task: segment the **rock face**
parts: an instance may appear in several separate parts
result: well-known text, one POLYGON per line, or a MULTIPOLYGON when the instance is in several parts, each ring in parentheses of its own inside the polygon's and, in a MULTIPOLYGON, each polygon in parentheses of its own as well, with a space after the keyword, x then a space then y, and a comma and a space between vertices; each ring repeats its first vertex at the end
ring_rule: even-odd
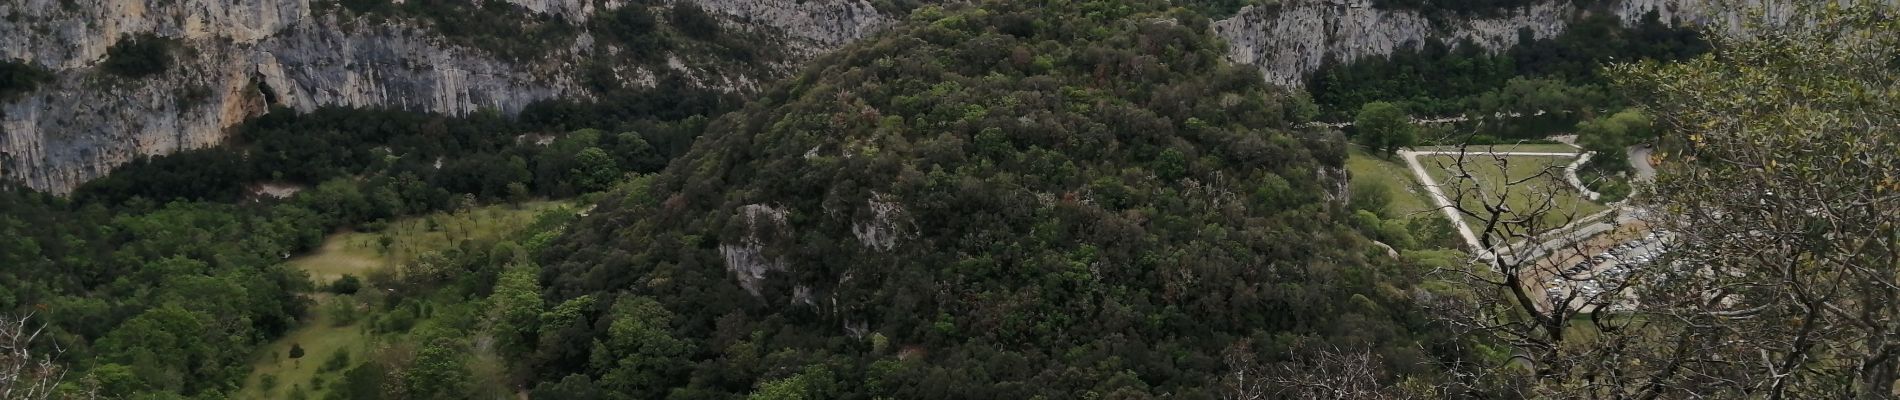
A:
POLYGON ((809 0, 690 0, 711 13, 725 15, 743 25, 768 27, 789 34, 791 50, 808 56, 820 51, 836 48, 876 32, 889 23, 890 19, 880 14, 867 1, 809 0))
MULTIPOLYGON (((782 207, 759 204, 750 204, 741 207, 738 214, 743 221, 744 230, 740 236, 720 245, 720 251, 729 272, 733 273, 740 286, 755 296, 759 296, 762 285, 768 272, 788 270, 787 264, 783 257, 767 254, 768 245, 784 241, 793 234, 786 222, 787 210, 782 207)), ((807 289, 806 298, 810 297, 807 289)))
MULTIPOLYGON (((486 108, 512 114, 533 101, 554 97, 588 97, 574 80, 578 62, 614 56, 595 53, 586 32, 535 60, 507 60, 477 49, 460 47, 414 23, 371 23, 318 11, 309 0, 11 0, 0 3, 0 59, 24 60, 56 71, 57 78, 33 93, 0 103, 0 180, 20 181, 33 188, 62 193, 133 158, 213 145, 221 141, 230 127, 267 109, 267 100, 304 111, 327 105, 398 108, 460 115, 486 108), (132 82, 102 73, 95 67, 118 37, 141 32, 177 39, 190 51, 171 72, 132 82)), ((1370 0, 1285 0, 1277 5, 1248 7, 1231 18, 1215 22, 1214 29, 1229 42, 1229 59, 1258 67, 1271 83, 1294 87, 1329 58, 1344 61, 1380 56, 1436 38, 1452 42, 1467 40, 1497 51, 1515 43, 1521 30, 1541 39, 1559 34, 1582 12, 1565 0, 1550 0, 1510 11, 1497 18, 1432 21, 1418 12, 1374 9, 1370 0)), ((864 0, 671 0, 694 2, 732 28, 770 33, 789 54, 770 69, 784 72, 800 61, 876 32, 891 22, 864 0)), ((1739 25, 1739 16, 1706 0, 1614 0, 1606 8, 1625 21, 1637 21, 1653 9, 1665 20, 1728 26, 1739 25)), ((529 13, 576 22, 621 5, 623 0, 506 0, 529 13)), ((730 90, 749 90, 768 77, 696 74, 702 85, 730 90)), ((691 75, 699 71, 695 58, 669 57, 666 67, 691 75)), ((619 70, 622 80, 635 85, 652 83, 655 71, 619 70)), ((1767 5, 1771 15, 1786 10, 1791 0, 1750 0, 1749 5, 1767 5)))
MULTIPOLYGON (((1534 38, 1553 37, 1563 32, 1583 11, 1571 5, 1570 0, 1549 0, 1509 11, 1498 17, 1441 21, 1436 25, 1423 14, 1406 10, 1389 10, 1374 8, 1371 0, 1287 0, 1277 5, 1247 7, 1234 16, 1214 23, 1214 29, 1229 42, 1229 58, 1236 62, 1257 66, 1270 82, 1284 86, 1301 86, 1305 75, 1318 69, 1329 58, 1342 62, 1391 54, 1400 48, 1415 48, 1432 38, 1451 43, 1468 40, 1489 50, 1502 50, 1518 42, 1520 32, 1527 32, 1534 38)), ((1656 11, 1664 22, 1677 19, 1696 24, 1739 25, 1739 15, 1732 9, 1717 7, 1712 0, 1613 0, 1608 8, 1626 23, 1639 22, 1649 11, 1656 11)), ((1785 5, 1788 0, 1754 0, 1749 5, 1785 5)), ((1769 7, 1770 13, 1786 11, 1787 7, 1769 7)))
MULTIPOLYGON (((538 99, 590 96, 574 82, 580 61, 615 55, 595 53, 589 33, 553 40, 547 56, 531 60, 507 60, 482 50, 459 46, 418 23, 351 18, 320 10, 307 0, 13 0, 0 3, 0 59, 21 60, 54 71, 56 78, 32 92, 0 104, 0 180, 17 181, 34 188, 61 194, 136 157, 210 146, 221 142, 229 128, 266 110, 271 102, 305 112, 323 106, 385 107, 459 115, 486 109, 512 114, 538 99), (120 36, 147 33, 173 39, 182 46, 170 71, 131 81, 104 73, 96 67, 120 36)), ((696 2, 730 27, 768 33, 792 54, 774 71, 785 71, 796 61, 876 31, 889 21, 864 1, 726 0, 679 0, 696 2)), ((619 7, 620 0, 508 0, 522 8, 523 15, 583 21, 597 11, 619 7)), ((666 66, 710 87, 742 91, 767 78, 703 73, 692 57, 670 57, 666 66)), ((619 69, 621 78, 632 85, 651 84, 655 71, 619 69)))

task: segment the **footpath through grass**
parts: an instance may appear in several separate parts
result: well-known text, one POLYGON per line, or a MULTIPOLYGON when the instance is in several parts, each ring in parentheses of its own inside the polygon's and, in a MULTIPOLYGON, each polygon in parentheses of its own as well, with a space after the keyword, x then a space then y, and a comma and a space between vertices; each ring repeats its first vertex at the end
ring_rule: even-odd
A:
MULTIPOLYGON (((360 292, 354 295, 312 294, 311 314, 300 326, 266 347, 254 362, 251 374, 233 398, 252 399, 285 399, 297 397, 296 391, 310 399, 322 399, 347 369, 364 362, 377 346, 404 346, 402 334, 372 334, 366 321, 373 320, 377 311, 365 306, 359 297, 376 296, 380 293, 360 292), (348 360, 339 367, 325 367, 324 363, 339 352, 344 352, 348 360), (290 359, 292 346, 303 349, 302 358, 290 359)), ((538 201, 516 205, 497 205, 450 213, 446 212, 395 221, 374 232, 344 232, 331 235, 316 252, 291 259, 289 264, 309 273, 312 281, 320 286, 326 285, 346 274, 360 277, 413 260, 420 255, 449 248, 464 240, 486 242, 504 238, 531 224, 541 212, 563 206, 566 202, 538 201)), ((476 362, 500 362, 495 356, 477 354, 476 362)), ((501 369, 472 365, 471 369, 481 372, 501 369)))
MULTIPOLYGON (((1546 212, 1543 219, 1548 228, 1556 228, 1575 220, 1608 209, 1603 205, 1587 200, 1574 188, 1565 182, 1563 168, 1575 159, 1571 157, 1545 156, 1512 156, 1502 157, 1503 162, 1491 155, 1469 155, 1465 157, 1464 170, 1472 176, 1471 180, 1458 181, 1453 178, 1458 158, 1450 155, 1420 155, 1419 162, 1444 189, 1447 196, 1460 197, 1454 200, 1471 209, 1481 209, 1479 187, 1493 203, 1501 193, 1507 208, 1506 219, 1534 211, 1548 197, 1553 197, 1554 203, 1546 212), (1463 197, 1453 187, 1454 183, 1463 187, 1463 197)), ((1465 221, 1476 229, 1479 221, 1467 216, 1465 221)))

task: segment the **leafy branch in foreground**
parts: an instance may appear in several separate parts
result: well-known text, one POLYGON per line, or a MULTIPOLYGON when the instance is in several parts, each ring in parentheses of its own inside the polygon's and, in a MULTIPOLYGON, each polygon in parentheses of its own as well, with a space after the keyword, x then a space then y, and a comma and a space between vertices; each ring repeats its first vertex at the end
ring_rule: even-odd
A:
POLYGON ((1871 4, 1853 7, 1807 6, 1789 22, 1762 24, 1717 40, 1717 54, 1671 65, 1622 65, 1611 73, 1657 116, 1676 148, 1645 205, 1666 212, 1659 225, 1681 236, 1673 259, 1642 292, 1642 315, 1669 323, 1660 335, 1675 340, 1685 357, 1642 369, 1675 377, 1661 384, 1683 393, 1791 398, 1890 398, 1900 365, 1900 253, 1900 107, 1900 28, 1891 7, 1871 4))

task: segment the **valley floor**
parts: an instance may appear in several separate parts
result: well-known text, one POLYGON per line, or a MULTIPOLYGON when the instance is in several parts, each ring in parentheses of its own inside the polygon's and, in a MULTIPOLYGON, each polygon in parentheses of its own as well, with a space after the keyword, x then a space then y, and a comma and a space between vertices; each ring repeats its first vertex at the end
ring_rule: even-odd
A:
MULTIPOLYGON (((528 225, 541 213, 568 205, 563 201, 538 201, 515 205, 494 205, 457 212, 445 212, 394 221, 378 232, 341 232, 330 235, 316 252, 291 258, 287 263, 309 274, 319 288, 308 296, 313 304, 302 325, 264 348, 252 365, 252 372, 234 398, 265 399, 325 398, 348 369, 368 361, 369 355, 377 346, 407 346, 403 333, 376 334, 369 325, 386 311, 368 306, 371 296, 381 296, 364 284, 364 292, 345 294, 328 293, 322 288, 347 275, 361 279, 376 274, 393 274, 393 269, 429 252, 444 250, 464 241, 485 242, 501 239, 528 225), (293 347, 302 349, 301 357, 291 358, 293 347)), ((476 354, 471 364, 500 363, 500 359, 492 354, 476 354)), ((488 371, 499 376, 501 368, 470 364, 470 370, 478 374, 488 371)))

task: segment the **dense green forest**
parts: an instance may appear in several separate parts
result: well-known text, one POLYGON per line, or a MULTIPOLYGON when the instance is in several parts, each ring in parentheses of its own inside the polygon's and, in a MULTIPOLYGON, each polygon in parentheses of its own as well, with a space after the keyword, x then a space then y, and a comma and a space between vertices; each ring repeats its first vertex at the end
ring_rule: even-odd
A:
MULTIPOLYGON (((544 56, 548 41, 590 31, 609 59, 581 66, 591 101, 539 101, 512 117, 486 111, 453 117, 391 110, 324 108, 302 114, 279 108, 236 127, 226 145, 138 159, 64 197, 0 187, 0 310, 49 326, 39 351, 58 349, 66 396, 88 391, 150 399, 235 398, 252 391, 331 399, 619 399, 1304 398, 1299 385, 1349 374, 1356 393, 1384 398, 1460 397, 1523 392, 1508 345, 1454 332, 1427 309, 1472 297, 1427 274, 1463 259, 1449 222, 1396 216, 1387 203, 1402 189, 1347 183, 1348 138, 1334 130, 1304 127, 1316 119, 1359 122, 1356 140, 1380 155, 1441 133, 1407 123, 1409 115, 1494 115, 1458 129, 1462 143, 1531 138, 1572 129, 1597 157, 1584 179, 1614 199, 1629 194, 1623 148, 1657 139, 1655 117, 1611 92, 1600 68, 1611 61, 1698 58, 1710 45, 1652 15, 1632 28, 1593 13, 1556 38, 1530 39, 1498 54, 1435 41, 1385 58, 1328 64, 1299 94, 1271 86, 1251 67, 1229 64, 1208 19, 1260 1, 995 1, 938 5, 912 0, 874 0, 880 12, 908 16, 887 31, 822 57, 757 94, 698 89, 686 76, 662 75, 648 89, 625 86, 613 73, 617 62, 654 64, 670 52, 702 54, 751 69, 784 57, 753 32, 736 30, 689 2, 635 1, 578 23, 550 17, 519 24, 523 10, 504 2, 339 0, 319 2, 370 22, 389 17, 423 21, 455 42, 517 59, 544 56), (397 225, 430 232, 476 208, 522 208, 538 199, 577 199, 489 238, 451 240, 377 274, 325 282, 287 264, 294 256, 319 251, 340 231, 376 235, 387 252, 397 225), (250 369, 320 312, 349 317, 364 334, 395 340, 367 353, 308 354, 294 342, 285 357, 324 365, 318 378, 281 384, 250 369), (282 199, 256 193, 265 184, 302 189, 282 199)), ((105 71, 127 78, 161 75, 185 49, 165 40, 128 36, 106 52, 105 71)), ((1526 2, 1516 0, 1384 0, 1377 7, 1422 10, 1436 17, 1486 15, 1526 2)), ((0 98, 34 90, 51 76, 27 63, 0 63, 0 98)))
MULTIPOLYGON (((261 346, 293 327, 315 305, 303 295, 317 289, 299 272, 283 265, 285 257, 314 249, 327 234, 340 229, 377 230, 394 219, 486 203, 517 202, 538 197, 567 197, 605 189, 633 174, 656 172, 688 146, 729 95, 669 86, 668 102, 644 91, 599 102, 543 101, 512 120, 488 112, 454 118, 397 111, 327 108, 303 115, 280 109, 241 125, 229 145, 136 160, 62 198, 9 186, 0 193, 0 309, 33 314, 51 330, 43 345, 58 343, 70 372, 69 390, 97 389, 104 393, 220 398, 232 394, 261 346), (249 193, 258 182, 307 188, 284 200, 249 193), (612 130, 567 130, 570 125, 584 123, 612 130)), ((439 283, 403 276, 370 283, 378 288, 439 288, 449 300, 419 303, 399 297, 381 299, 388 309, 452 307, 487 292, 499 270, 485 245, 440 256, 442 267, 486 271, 439 283)))
MULTIPOLYGON (((662 74, 651 88, 624 87, 613 79, 592 79, 593 101, 551 100, 533 103, 512 119, 488 112, 452 117, 383 110, 324 108, 303 115, 279 108, 236 128, 228 145, 137 159, 61 198, 10 186, 0 192, 0 309, 49 325, 42 351, 63 350, 57 358, 68 370, 65 389, 150 398, 223 398, 234 395, 261 349, 312 314, 314 287, 301 271, 284 266, 286 256, 313 251, 329 233, 341 230, 378 231, 393 220, 490 203, 519 202, 533 198, 565 198, 608 188, 632 174, 656 172, 689 147, 711 116, 735 107, 735 94, 698 88, 677 74, 662 74), (305 188, 286 200, 250 194, 259 183, 305 188)), ((378 289, 403 289, 412 297, 375 298, 372 316, 433 315, 476 306, 500 271, 487 244, 469 244, 433 258, 440 268, 469 270, 448 280, 397 275, 364 283, 378 289)), ((521 17, 511 4, 497 3, 472 9, 458 2, 350 3, 387 16, 438 18, 441 27, 525 27, 536 31, 467 31, 450 37, 508 55, 508 42, 481 41, 552 33, 563 21, 524 25, 507 19, 521 17)), ((659 21, 636 35, 661 36, 675 51, 710 46, 721 57, 740 57, 740 50, 719 50, 718 43, 752 43, 749 34, 724 32, 702 9, 648 5, 621 9, 653 9, 659 21)), ((146 35, 125 37, 109 49, 102 68, 118 77, 139 78, 164 74, 189 50, 172 41, 146 35)), ((5 97, 31 91, 51 75, 27 63, 0 64, 5 97)), ((451 330, 409 334, 421 340, 468 329, 467 319, 447 318, 451 330)), ((414 393, 406 387, 431 383, 406 381, 390 394, 414 393)), ((547 222, 523 235, 554 229, 547 222)), ((409 364, 371 363, 386 370, 409 364)))
POLYGON ((1414 115, 1447 116, 1466 114, 1487 120, 1488 125, 1479 127, 1480 133, 1501 138, 1539 138, 1552 132, 1574 128, 1577 123, 1622 108, 1620 97, 1607 94, 1598 70, 1607 63, 1643 60, 1677 60, 1707 52, 1708 45, 1693 29, 1673 27, 1652 11, 1633 27, 1625 27, 1612 15, 1600 12, 1583 18, 1557 37, 1534 39, 1525 32, 1517 45, 1494 55, 1469 42, 1455 45, 1432 40, 1416 48, 1405 48, 1387 57, 1360 60, 1349 63, 1331 62, 1309 78, 1307 87, 1325 120, 1345 121, 1364 104, 1379 101, 1403 103, 1414 115), (1517 113, 1527 117, 1491 118, 1499 114, 1517 113), (1529 117, 1540 110, 1548 114, 1529 117))
POLYGON ((111 175, 88 182, 77 189, 72 198, 84 202, 119 203, 136 197, 159 202, 178 199, 230 202, 241 198, 249 182, 272 181, 311 184, 347 177, 364 177, 369 187, 403 191, 432 191, 430 203, 441 204, 449 194, 471 193, 488 202, 526 195, 565 197, 605 187, 603 183, 585 184, 564 175, 576 165, 575 155, 587 148, 598 148, 611 156, 617 172, 656 173, 668 159, 684 152, 706 123, 706 118, 730 107, 732 95, 671 83, 590 102, 556 100, 533 103, 513 119, 486 112, 457 118, 391 110, 321 108, 305 115, 281 108, 238 127, 231 145, 180 152, 164 156, 136 159, 111 175), (582 129, 601 129, 542 146, 562 133, 582 129))
POLYGON ((590 217, 542 253, 539 280, 546 301, 519 304, 540 323, 508 340, 540 398, 938 398, 1211 398, 1232 394, 1230 370, 1286 363, 1326 349, 1373 354, 1383 385, 1398 385, 1397 376, 1432 377, 1432 365, 1468 358, 1454 338, 1438 337, 1407 295, 1418 272, 1376 250, 1346 223, 1345 207, 1331 201, 1347 144, 1338 136, 1292 129, 1304 119, 1255 70, 1226 63, 1203 17, 1153 1, 1122 2, 989 3, 920 9, 894 31, 828 55, 744 109, 710 122, 707 135, 663 172, 611 193, 590 217))

